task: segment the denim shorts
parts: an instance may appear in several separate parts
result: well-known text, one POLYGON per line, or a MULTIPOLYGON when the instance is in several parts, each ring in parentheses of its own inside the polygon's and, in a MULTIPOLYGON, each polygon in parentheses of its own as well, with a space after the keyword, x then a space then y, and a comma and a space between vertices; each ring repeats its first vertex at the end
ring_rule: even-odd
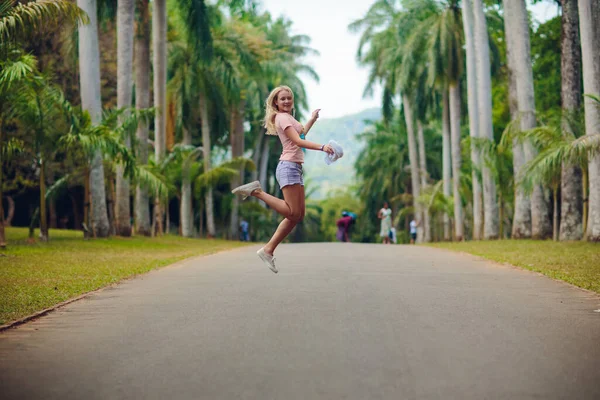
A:
POLYGON ((285 186, 297 184, 304 186, 303 177, 303 172, 302 165, 298 163, 289 161, 279 161, 276 171, 276 178, 279 184, 280 188, 284 188, 285 186))

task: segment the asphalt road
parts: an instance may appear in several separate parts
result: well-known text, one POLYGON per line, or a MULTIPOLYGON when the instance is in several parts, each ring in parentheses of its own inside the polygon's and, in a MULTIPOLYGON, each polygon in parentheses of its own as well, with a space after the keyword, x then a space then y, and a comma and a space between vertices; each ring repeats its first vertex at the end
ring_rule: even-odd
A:
POLYGON ((600 399, 600 312, 599 296, 537 274, 487 262, 468 256, 422 247, 349 244, 302 244, 281 246, 276 257, 280 273, 272 274, 255 255, 256 246, 204 257, 159 270, 96 293, 27 324, 0 334, 0 399, 283 399, 600 399))

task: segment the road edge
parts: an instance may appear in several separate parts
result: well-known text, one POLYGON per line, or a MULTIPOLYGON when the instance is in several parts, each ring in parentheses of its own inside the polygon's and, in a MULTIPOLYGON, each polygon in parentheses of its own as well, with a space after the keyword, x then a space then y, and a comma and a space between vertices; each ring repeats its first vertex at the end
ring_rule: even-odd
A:
POLYGON ((109 285, 87 292, 42 310, 8 323, 0 325, 0 334, 6 331, 17 327, 42 317, 56 310, 72 303, 83 299, 92 295, 117 286, 124 282, 142 277, 148 274, 168 268, 179 267, 187 263, 206 257, 216 255, 221 253, 238 251, 251 246, 252 245, 248 245, 230 249, 226 249, 199 255, 188 257, 170 264, 150 270, 141 274, 136 274, 122 279, 109 285))
POLYGON ((474 259, 491 263, 501 267, 510 268, 529 273, 535 274, 554 281, 567 285, 571 287, 585 292, 596 297, 600 300, 600 293, 594 291, 589 289, 584 288, 563 280, 549 276, 540 272, 535 271, 506 262, 501 262, 490 259, 483 256, 476 255, 465 251, 459 250, 455 250, 425 245, 422 246, 429 249, 433 249, 448 252, 455 254, 459 254, 464 256, 468 256, 474 259))

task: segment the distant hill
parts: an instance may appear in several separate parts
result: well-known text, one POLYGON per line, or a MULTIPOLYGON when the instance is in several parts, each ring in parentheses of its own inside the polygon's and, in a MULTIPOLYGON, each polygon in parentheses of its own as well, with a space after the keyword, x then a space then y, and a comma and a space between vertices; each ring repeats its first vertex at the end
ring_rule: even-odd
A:
POLYGON ((325 119, 319 119, 308 134, 307 139, 318 143, 326 143, 330 140, 334 140, 343 146, 344 152, 344 157, 329 166, 324 162, 325 154, 308 150, 305 154, 305 178, 310 178, 313 189, 317 185, 320 189, 312 195, 310 199, 317 199, 324 198, 329 191, 346 186, 355 182, 354 164, 364 145, 355 137, 364 131, 365 125, 365 120, 380 120, 382 111, 378 108, 373 108, 339 118, 325 119))

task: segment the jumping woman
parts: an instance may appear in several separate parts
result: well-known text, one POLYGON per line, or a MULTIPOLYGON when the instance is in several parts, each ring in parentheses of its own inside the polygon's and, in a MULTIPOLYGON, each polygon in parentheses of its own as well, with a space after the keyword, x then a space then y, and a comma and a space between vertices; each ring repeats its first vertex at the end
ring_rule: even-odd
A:
POLYGON ((268 135, 277 135, 281 141, 283 149, 276 171, 276 178, 283 193, 284 201, 263 191, 259 181, 255 181, 236 188, 231 192, 241 194, 244 200, 251 195, 261 200, 284 217, 270 240, 264 247, 256 252, 263 261, 274 273, 278 272, 275 263, 274 252, 276 248, 304 217, 305 213, 305 197, 302 166, 304 159, 302 148, 313 150, 322 151, 333 154, 334 150, 328 145, 322 145, 299 138, 302 133, 306 135, 318 118, 320 109, 314 111, 311 118, 304 128, 293 116, 294 106, 294 98, 292 90, 286 86, 279 86, 272 91, 268 97, 266 103, 264 125, 268 135))

